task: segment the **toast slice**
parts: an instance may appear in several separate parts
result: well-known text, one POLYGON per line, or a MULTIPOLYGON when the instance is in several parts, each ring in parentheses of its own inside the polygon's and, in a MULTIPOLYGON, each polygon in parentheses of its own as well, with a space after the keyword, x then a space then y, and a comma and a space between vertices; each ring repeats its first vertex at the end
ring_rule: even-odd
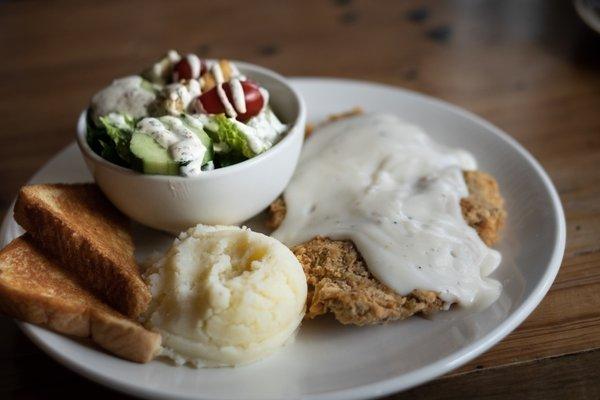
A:
POLYGON ((95 184, 43 184, 26 186, 21 189, 15 205, 14 218, 30 234, 37 244, 56 259, 65 268, 72 272, 82 284, 102 300, 128 317, 136 318, 146 309, 151 298, 149 290, 141 278, 134 256, 134 246, 131 236, 126 228, 127 221, 105 197, 95 184))
POLYGON ((103 348, 116 355, 129 360, 142 363, 150 361, 157 353, 160 347, 161 338, 159 334, 144 329, 141 325, 126 318, 103 303, 89 291, 85 289, 72 272, 62 269, 57 260, 40 249, 28 233, 13 241, 0 252, 0 312, 18 319, 43 326, 58 332, 79 337, 87 337, 103 348))

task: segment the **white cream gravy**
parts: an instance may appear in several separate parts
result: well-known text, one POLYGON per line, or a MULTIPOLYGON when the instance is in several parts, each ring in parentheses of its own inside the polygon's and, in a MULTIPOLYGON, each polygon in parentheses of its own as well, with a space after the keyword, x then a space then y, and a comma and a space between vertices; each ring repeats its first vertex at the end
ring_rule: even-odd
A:
POLYGON ((436 291, 447 305, 457 302, 465 306, 485 307, 497 299, 501 290, 500 282, 487 277, 500 264, 500 254, 486 246, 473 228, 468 226, 461 213, 460 200, 469 194, 461 171, 476 169, 476 160, 466 151, 447 148, 436 143, 419 128, 408 124, 393 115, 369 114, 327 125, 314 134, 305 145, 296 172, 284 194, 287 210, 286 218, 272 236, 291 246, 307 241, 318 235, 336 239, 348 239, 354 242, 374 276, 398 293, 407 294, 416 289, 436 291))

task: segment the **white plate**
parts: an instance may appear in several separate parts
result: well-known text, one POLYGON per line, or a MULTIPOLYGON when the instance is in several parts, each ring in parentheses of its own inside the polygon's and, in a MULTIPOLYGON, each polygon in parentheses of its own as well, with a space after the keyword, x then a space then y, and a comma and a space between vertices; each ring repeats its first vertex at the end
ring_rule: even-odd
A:
MULTIPOLYGON (((295 343, 270 358, 250 366, 231 369, 208 369, 176 368, 162 361, 139 365, 113 357, 86 344, 25 323, 21 324, 23 331, 39 346, 62 364, 91 379, 121 391, 148 398, 215 399, 247 398, 254 399, 301 398, 347 399, 379 396, 411 387, 441 375, 467 362, 491 347, 519 325, 534 309, 546 293, 558 272, 565 246, 565 225, 563 212, 556 190, 539 164, 512 138, 487 122, 461 109, 440 101, 398 88, 346 80, 309 78, 299 78, 292 81, 306 99, 309 121, 320 121, 328 115, 359 105, 370 111, 392 112, 423 127, 441 143, 466 148, 477 156, 482 170, 492 173, 498 180, 507 205, 509 217, 499 248, 503 255, 503 262, 494 275, 505 286, 500 299, 484 312, 474 313, 457 310, 440 313, 430 319, 417 317, 390 325, 358 328, 343 326, 327 318, 304 323, 295 343)), ((74 182, 91 180, 76 147, 73 143, 54 158, 32 178, 32 182, 74 182)), ((168 236, 139 227, 134 232, 141 257, 151 249, 167 247, 171 240, 168 236)), ((3 224, 0 238, 6 243, 21 233, 10 214, 3 224)))

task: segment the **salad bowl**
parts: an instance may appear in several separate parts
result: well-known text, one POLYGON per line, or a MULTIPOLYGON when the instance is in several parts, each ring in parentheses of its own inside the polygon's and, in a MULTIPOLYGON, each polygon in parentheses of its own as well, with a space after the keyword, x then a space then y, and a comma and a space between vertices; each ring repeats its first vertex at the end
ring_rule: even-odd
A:
POLYGON ((288 130, 279 142, 263 153, 237 164, 205 172, 197 176, 188 177, 164 175, 147 175, 122 167, 104 159, 94 152, 86 140, 86 111, 80 115, 77 126, 77 143, 87 166, 95 181, 106 196, 119 210, 132 219, 149 227, 170 232, 179 232, 198 223, 217 225, 239 224, 257 214, 268 206, 286 187, 295 169, 303 142, 306 117, 306 109, 302 97, 282 76, 270 70, 248 63, 236 62, 241 72, 269 91, 271 107, 288 126, 288 130))

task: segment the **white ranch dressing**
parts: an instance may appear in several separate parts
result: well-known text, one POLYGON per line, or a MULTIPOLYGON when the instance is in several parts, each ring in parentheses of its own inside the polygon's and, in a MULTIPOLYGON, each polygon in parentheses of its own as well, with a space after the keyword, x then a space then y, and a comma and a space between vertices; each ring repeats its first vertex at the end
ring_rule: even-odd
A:
MULTIPOLYGON (((207 150, 198 136, 178 118, 171 116, 164 116, 159 119, 155 118, 143 118, 137 125, 137 132, 151 136, 161 147, 168 149, 175 162, 182 163, 187 163, 179 169, 183 176, 191 176, 198 175, 201 171, 202 162, 207 150)), ((195 127, 201 126, 201 121, 195 121, 195 127)))
POLYGON ((232 78, 229 83, 230 85, 234 106, 237 112, 241 114, 246 113, 247 109, 246 107, 245 96, 241 82, 238 78, 232 78))
POLYGON ((181 57, 176 50, 169 50, 167 54, 167 57, 172 64, 175 64, 180 61, 181 57))
POLYGON ((226 114, 230 117, 235 118, 237 114, 234 109, 233 106, 227 97, 222 85, 224 84, 224 78, 222 70, 219 62, 215 61, 212 66, 211 69, 215 81, 217 93, 218 96, 225 109, 226 114))
POLYGON ((126 114, 133 118, 140 118, 148 115, 148 107, 155 101, 156 97, 155 92, 142 86, 143 79, 139 76, 129 76, 114 80, 111 84, 94 95, 91 101, 93 116, 96 120, 100 117, 112 113, 126 114))
POLYGON ((218 96, 225 109, 225 111, 226 115, 233 118, 237 117, 237 113, 229 100, 223 87, 223 83, 216 85, 216 87, 218 96))
POLYGON ((128 131, 132 131, 132 127, 128 124, 124 115, 116 113, 109 113, 106 117, 110 123, 122 130, 128 131))
POLYGON ((487 277, 500 263, 501 255, 483 243, 474 229, 468 226, 461 213, 460 200, 469 194, 461 171, 476 169, 476 160, 466 151, 447 148, 436 143, 419 128, 390 115, 373 114, 352 118, 325 126, 312 136, 305 145, 296 172, 284 194, 287 210, 286 218, 273 236, 289 246, 297 245, 319 235, 337 239, 349 239, 355 244, 375 277, 398 293, 407 294, 416 289, 436 291, 447 305, 457 302, 465 306, 486 307, 498 298, 501 288, 500 282, 487 277))
POLYGON ((165 75, 166 71, 171 69, 175 64, 181 60, 181 56, 174 50, 169 50, 166 58, 166 62, 161 61, 156 63, 152 66, 153 75, 156 77, 162 77, 165 75))
POLYGON ((179 141, 179 138, 172 132, 157 118, 149 117, 150 118, 145 118, 138 122, 136 129, 141 133, 148 135, 154 139, 160 146, 164 148, 168 148, 179 141))
POLYGON ((237 67, 233 62, 229 62, 229 64, 231 71, 231 76, 237 78, 241 81, 243 81, 247 79, 245 75, 242 75, 238 68, 237 67))
POLYGON ((279 120, 271 110, 267 108, 254 117, 249 120, 245 123, 238 121, 234 118, 230 118, 230 121, 234 123, 238 129, 242 132, 248 141, 249 146, 255 154, 259 154, 267 150, 273 146, 281 136, 281 134, 287 130, 287 125, 283 124, 279 120))
POLYGON ((215 80, 216 85, 218 85, 224 83, 224 78, 222 70, 218 61, 213 62, 213 63, 211 67, 211 71, 215 80))
POLYGON ((223 87, 225 83, 222 69, 219 62, 215 61, 211 67, 211 71, 214 77, 216 86, 217 94, 225 110, 226 116, 233 118, 237 117, 238 113, 243 115, 246 111, 245 94, 240 81, 245 79, 234 64, 230 62, 229 65, 232 77, 229 82, 233 103, 229 100, 223 87))
POLYGON ((200 82, 194 78, 183 83, 174 83, 166 86, 163 92, 168 100, 165 104, 165 108, 168 113, 175 116, 187 111, 191 111, 193 107, 193 102, 201 93, 200 82))
POLYGON ((249 146, 253 153, 259 154, 267 150, 270 146, 261 136, 261 132, 254 128, 239 121, 234 118, 230 118, 230 120, 239 130, 246 138, 249 146))
POLYGON ((197 129, 201 129, 206 128, 212 131, 216 131, 218 129, 218 125, 208 116, 204 114, 185 114, 184 117, 187 123, 193 127, 197 129))
POLYGON ((195 176, 199 175, 202 171, 202 159, 197 159, 187 164, 180 167, 180 169, 181 175, 189 177, 190 176, 195 176))
POLYGON ((149 77, 151 81, 154 81, 164 83, 167 77, 174 65, 178 63, 181 57, 175 50, 169 50, 165 58, 153 64, 150 70, 151 72, 149 77))
POLYGON ((186 60, 190 66, 191 71, 192 75, 192 79, 196 79, 200 77, 201 71, 201 62, 198 56, 194 54, 187 54, 186 56, 186 60))
POLYGON ((261 93, 263 100, 263 106, 261 110, 261 112, 265 111, 267 109, 270 98, 269 96, 270 96, 269 92, 265 89, 261 87, 259 87, 259 92, 261 93))

